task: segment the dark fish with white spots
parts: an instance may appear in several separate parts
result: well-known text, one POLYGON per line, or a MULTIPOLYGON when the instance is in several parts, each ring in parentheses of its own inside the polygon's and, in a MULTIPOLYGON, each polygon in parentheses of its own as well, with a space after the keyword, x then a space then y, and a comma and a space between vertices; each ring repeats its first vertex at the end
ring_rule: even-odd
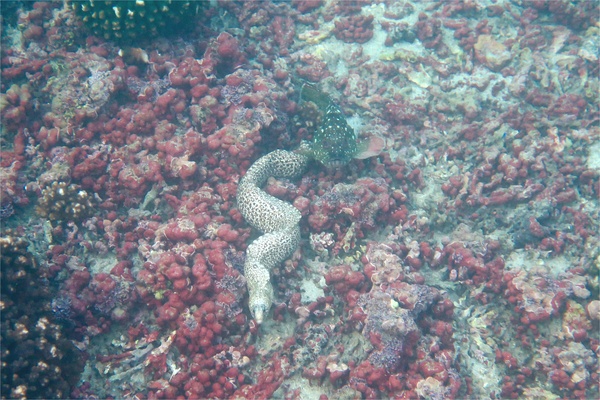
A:
POLYGON ((301 91, 301 100, 313 102, 317 108, 322 111, 323 116, 314 133, 312 143, 303 147, 303 152, 320 162, 328 168, 338 168, 347 164, 353 159, 364 159, 379 155, 385 144, 382 138, 375 136, 367 140, 357 142, 357 138, 353 128, 349 126, 345 117, 338 106, 327 95, 310 85, 304 84, 301 91))

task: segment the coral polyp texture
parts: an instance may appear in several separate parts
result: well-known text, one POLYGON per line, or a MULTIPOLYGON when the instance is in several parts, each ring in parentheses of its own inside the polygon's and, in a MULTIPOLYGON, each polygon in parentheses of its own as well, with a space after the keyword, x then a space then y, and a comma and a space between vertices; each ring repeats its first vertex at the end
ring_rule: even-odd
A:
POLYGON ((145 39, 168 33, 181 28, 181 24, 187 25, 197 12, 198 8, 202 6, 201 2, 165 0, 148 1, 140 0, 130 0, 108 1, 88 0, 90 1, 72 1, 68 2, 87 28, 94 34, 106 39, 112 39, 122 42, 145 39))
POLYGON ((86 190, 77 185, 64 182, 53 182, 41 190, 41 195, 38 200, 36 211, 40 216, 53 221, 79 221, 92 214, 94 205, 93 199, 86 190))
POLYGON ((2 326, 1 341, 2 370, 1 379, 2 398, 59 398, 68 397, 72 386, 77 382, 82 362, 77 350, 66 334, 64 326, 51 314, 50 303, 53 296, 52 289, 48 287, 46 272, 27 249, 30 243, 21 236, 23 232, 14 232, 7 229, 0 238, 1 291, 0 306, 2 326))
POLYGON ((557 398, 580 399, 600 398, 598 362, 600 355, 600 156, 599 3, 594 1, 542 0, 528 1, 300 0, 284 1, 0 1, 0 209, 2 398, 241 398, 374 399, 557 398))

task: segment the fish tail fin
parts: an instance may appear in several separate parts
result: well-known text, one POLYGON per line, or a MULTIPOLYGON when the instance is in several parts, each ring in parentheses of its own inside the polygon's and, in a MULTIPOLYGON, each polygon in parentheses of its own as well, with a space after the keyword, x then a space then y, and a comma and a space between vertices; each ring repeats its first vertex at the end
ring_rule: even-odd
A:
POLYGON ((368 139, 362 142, 358 145, 358 149, 357 154, 354 158, 361 159, 366 159, 372 157, 378 156, 382 152, 385 147, 386 143, 385 139, 379 136, 373 136, 368 139))

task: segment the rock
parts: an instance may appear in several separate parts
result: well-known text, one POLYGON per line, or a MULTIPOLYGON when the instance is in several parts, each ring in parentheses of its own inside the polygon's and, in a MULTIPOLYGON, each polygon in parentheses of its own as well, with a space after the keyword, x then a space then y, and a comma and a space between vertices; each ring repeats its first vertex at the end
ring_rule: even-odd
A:
POLYGON ((505 45, 497 41, 490 35, 480 35, 474 46, 475 51, 475 55, 478 61, 485 65, 493 71, 498 71, 506 65, 511 59, 511 54, 505 45))

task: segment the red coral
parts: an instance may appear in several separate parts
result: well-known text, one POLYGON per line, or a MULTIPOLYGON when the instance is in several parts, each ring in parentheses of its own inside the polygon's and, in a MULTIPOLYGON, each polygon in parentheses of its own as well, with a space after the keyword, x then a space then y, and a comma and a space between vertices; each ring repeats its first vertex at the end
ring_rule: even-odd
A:
MULTIPOLYGON (((6 92, 3 98, 3 103, 0 109, 0 114, 5 130, 18 130, 19 126, 26 120, 27 114, 32 108, 32 97, 30 91, 29 86, 25 84, 21 85, 13 84, 6 92)), ((44 145, 46 149, 53 146, 56 142, 57 137, 52 145, 44 145)), ((1 72, 4 76, 4 67, 1 72)))
POLYGON ((428 17, 425 13, 420 13, 414 29, 416 30, 418 39, 422 42, 423 46, 427 48, 435 48, 439 46, 442 42, 441 21, 436 18, 432 18, 428 17))
POLYGON ((292 0, 292 6, 296 8, 300 13, 305 13, 313 10, 321 6, 323 2, 323 0, 292 0))
POLYGON ((297 74, 311 82, 319 82, 331 75, 326 63, 320 59, 311 54, 304 54, 300 56, 300 63, 296 66, 296 70, 297 74))
POLYGON ((335 21, 334 35, 338 39, 348 43, 364 43, 371 39, 373 35, 373 16, 371 15, 366 16, 362 15, 352 15, 354 16, 345 17, 335 21))
POLYGON ((362 284, 365 280, 364 274, 358 271, 352 271, 348 265, 337 265, 330 269, 325 276, 325 279, 328 286, 333 286, 337 294, 343 296, 351 290, 360 291, 362 284))
POLYGON ((338 239, 334 251, 342 249, 348 251, 355 244, 347 241, 354 235, 358 238, 364 237, 365 231, 376 229, 377 221, 384 219, 390 209, 390 205, 394 203, 390 196, 388 185, 384 181, 368 178, 357 180, 353 185, 337 184, 331 191, 311 202, 308 220, 313 231, 319 232, 332 229, 338 233, 338 239))

